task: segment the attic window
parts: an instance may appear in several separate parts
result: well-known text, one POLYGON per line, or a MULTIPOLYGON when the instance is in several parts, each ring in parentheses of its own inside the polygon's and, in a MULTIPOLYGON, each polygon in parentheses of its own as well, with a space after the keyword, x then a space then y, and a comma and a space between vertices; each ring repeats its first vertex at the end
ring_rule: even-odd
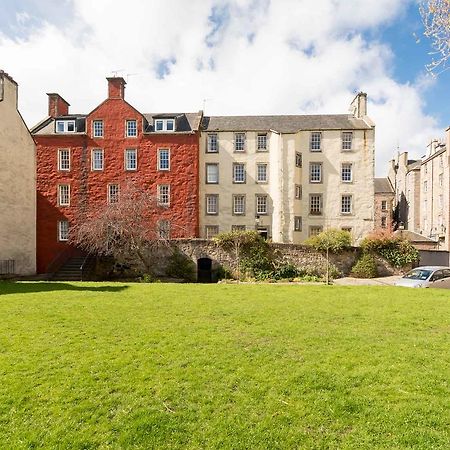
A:
POLYGON ((173 119, 156 119, 155 122, 155 131, 159 132, 163 132, 166 131, 171 132, 175 131, 175 120, 173 119))
POLYGON ((74 132, 76 131, 75 126, 75 120, 57 120, 56 123, 56 133, 74 132))

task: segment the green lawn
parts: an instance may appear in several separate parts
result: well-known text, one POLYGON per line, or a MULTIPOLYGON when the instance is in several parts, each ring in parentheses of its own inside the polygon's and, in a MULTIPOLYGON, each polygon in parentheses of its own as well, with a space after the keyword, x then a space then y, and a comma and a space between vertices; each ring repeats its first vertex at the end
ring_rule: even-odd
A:
POLYGON ((373 287, 350 287, 271 285, 206 285, 75 283, 0 283, 0 449, 48 448, 53 449, 187 448, 266 449, 450 449, 450 291, 373 287))

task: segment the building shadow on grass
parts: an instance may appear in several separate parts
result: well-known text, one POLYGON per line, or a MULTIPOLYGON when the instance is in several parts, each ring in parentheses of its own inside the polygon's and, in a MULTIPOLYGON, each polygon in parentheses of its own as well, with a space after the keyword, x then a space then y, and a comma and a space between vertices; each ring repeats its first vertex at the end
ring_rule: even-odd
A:
POLYGON ((76 291, 105 292, 115 293, 120 292, 128 288, 126 285, 101 285, 97 286, 81 283, 74 284, 66 282, 24 282, 4 281, 0 281, 0 295, 28 293, 48 292, 57 291, 76 291))

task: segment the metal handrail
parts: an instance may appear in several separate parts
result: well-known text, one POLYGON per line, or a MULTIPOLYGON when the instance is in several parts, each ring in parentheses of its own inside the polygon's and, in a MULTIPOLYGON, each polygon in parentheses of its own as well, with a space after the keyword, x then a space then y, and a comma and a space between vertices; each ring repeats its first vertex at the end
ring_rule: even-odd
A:
POLYGON ((80 273, 81 281, 83 281, 83 277, 85 268, 86 268, 91 257, 91 256, 89 253, 84 259, 80 267, 81 275, 80 273))

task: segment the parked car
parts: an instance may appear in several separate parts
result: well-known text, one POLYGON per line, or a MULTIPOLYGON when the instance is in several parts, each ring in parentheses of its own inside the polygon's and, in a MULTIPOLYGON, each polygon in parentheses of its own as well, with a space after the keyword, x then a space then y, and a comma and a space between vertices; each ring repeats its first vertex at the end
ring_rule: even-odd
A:
POLYGON ((412 269, 401 278, 394 283, 397 286, 420 288, 427 288, 431 287, 436 288, 450 288, 450 267, 440 266, 423 266, 412 269))

